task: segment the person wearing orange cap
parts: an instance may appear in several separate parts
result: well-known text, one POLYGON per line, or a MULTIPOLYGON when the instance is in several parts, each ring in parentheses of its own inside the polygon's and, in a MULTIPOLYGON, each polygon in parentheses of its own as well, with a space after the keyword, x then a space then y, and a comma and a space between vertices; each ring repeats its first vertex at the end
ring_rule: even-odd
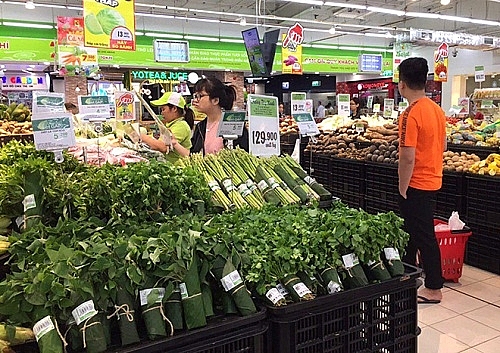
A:
POLYGON ((174 163, 181 158, 189 155, 191 147, 191 130, 194 124, 194 113, 191 109, 187 107, 185 100, 180 93, 174 92, 166 92, 159 100, 150 101, 151 105, 160 107, 161 114, 163 118, 163 122, 167 128, 171 133, 171 137, 172 149, 169 150, 168 146, 164 142, 146 134, 141 134, 141 140, 148 145, 151 149, 166 153, 166 157, 167 161, 174 163))

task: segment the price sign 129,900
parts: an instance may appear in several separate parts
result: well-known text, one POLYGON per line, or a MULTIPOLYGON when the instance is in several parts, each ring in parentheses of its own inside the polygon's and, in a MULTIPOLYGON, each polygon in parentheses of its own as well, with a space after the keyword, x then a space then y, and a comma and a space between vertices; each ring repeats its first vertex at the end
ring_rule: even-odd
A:
POLYGON ((257 156, 266 156, 280 155, 279 121, 278 116, 278 101, 276 97, 263 96, 250 94, 248 98, 249 106, 249 123, 250 141, 249 145, 251 153, 257 156))
POLYGON ((252 143, 258 145, 256 144, 276 143, 278 137, 278 133, 276 132, 256 131, 252 131, 252 143))

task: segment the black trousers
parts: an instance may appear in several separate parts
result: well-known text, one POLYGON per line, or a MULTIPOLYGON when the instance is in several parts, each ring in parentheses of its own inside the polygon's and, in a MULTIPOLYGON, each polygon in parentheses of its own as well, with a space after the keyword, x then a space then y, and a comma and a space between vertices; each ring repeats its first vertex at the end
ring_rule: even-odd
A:
POLYGON ((441 259, 439 245, 434 231, 433 216, 433 200, 437 192, 421 190, 409 187, 407 193, 407 200, 399 194, 399 204, 401 215, 404 220, 404 230, 409 233, 410 239, 403 257, 403 261, 412 265, 416 263, 416 259, 417 251, 420 250, 420 257, 425 275, 425 286, 430 289, 441 289, 445 280, 442 276, 441 259))

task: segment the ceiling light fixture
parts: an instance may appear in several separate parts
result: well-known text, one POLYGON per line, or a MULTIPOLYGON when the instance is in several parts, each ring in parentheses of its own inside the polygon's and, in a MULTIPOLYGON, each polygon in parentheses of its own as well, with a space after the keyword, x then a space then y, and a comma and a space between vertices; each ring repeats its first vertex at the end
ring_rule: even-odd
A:
POLYGON ((240 25, 242 26, 246 26, 247 24, 246 18, 244 17, 242 17, 239 22, 240 25))
POLYGON ((440 1, 441 5, 445 6, 450 4, 450 0, 442 0, 440 1))
POLYGON ((367 7, 367 9, 368 11, 380 13, 390 14, 398 16, 403 16, 405 15, 405 11, 390 9, 383 8, 377 7, 372 7, 371 6, 367 7))
POLYGON ((213 37, 208 37, 192 35, 186 35, 185 34, 184 39, 191 40, 208 41, 218 42, 219 40, 219 38, 213 37))
POLYGON ((175 39, 183 39, 184 37, 183 35, 179 34, 160 33, 152 32, 145 32, 144 35, 150 37, 166 38, 175 39))
POLYGON ((331 2, 327 1, 323 4, 325 5, 335 7, 349 8, 356 9, 365 9, 368 8, 364 5, 353 4, 347 3, 331 2))
POLYGON ((336 33, 336 29, 335 26, 333 26, 327 31, 331 34, 334 35, 336 33))
POLYGON ((80 92, 81 90, 78 84, 77 85, 75 88, 75 92, 80 92))
POLYGON ((55 27, 52 25, 35 23, 21 22, 2 21, 4 26, 23 27, 27 27, 45 29, 52 29, 55 27))
POLYGON ((29 0, 27 0, 25 4, 25 8, 28 9, 33 10, 31 9, 35 9, 35 3, 34 5, 33 1, 29 0))

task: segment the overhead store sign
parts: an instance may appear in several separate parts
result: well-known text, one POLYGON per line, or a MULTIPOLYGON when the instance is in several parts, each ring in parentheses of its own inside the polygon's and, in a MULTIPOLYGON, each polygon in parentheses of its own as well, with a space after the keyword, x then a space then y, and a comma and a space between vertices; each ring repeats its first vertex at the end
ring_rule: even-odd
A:
POLYGON ((188 80, 188 72, 164 71, 159 71, 137 70, 130 70, 132 80, 145 80, 154 81, 154 83, 158 83, 183 80, 186 81, 188 80))
POLYGON ((381 72, 383 68, 383 64, 382 55, 378 54, 374 55, 375 54, 362 54, 359 56, 358 63, 358 71, 361 72, 374 72, 379 73, 381 72))
POLYGON ((26 90, 48 90, 48 86, 47 84, 45 75, 13 75, 5 74, 1 79, 2 85, 1 89, 7 91, 26 90))
POLYGON ((303 70, 302 63, 302 44, 304 36, 302 24, 297 23, 289 28, 286 34, 283 35, 282 48, 282 74, 302 74, 303 70))
POLYGON ((440 43, 445 42, 451 45, 455 45, 469 49, 491 49, 500 48, 500 37, 496 37, 476 35, 466 33, 462 33, 439 31, 435 31, 424 29, 410 29, 410 32, 402 33, 397 35, 397 41, 417 43, 421 45, 435 45, 435 43, 440 43))
POLYGON ((409 43, 405 43, 397 40, 394 44, 393 49, 393 62, 392 66, 393 78, 393 82, 398 83, 399 81, 399 73, 398 68, 400 63, 405 59, 411 57, 411 51, 412 45, 409 43))
POLYGON ((103 48, 108 48, 116 50, 135 51, 136 47, 135 38, 135 25, 134 0, 83 0, 84 16, 84 23, 85 29, 84 34, 85 46, 103 48))

